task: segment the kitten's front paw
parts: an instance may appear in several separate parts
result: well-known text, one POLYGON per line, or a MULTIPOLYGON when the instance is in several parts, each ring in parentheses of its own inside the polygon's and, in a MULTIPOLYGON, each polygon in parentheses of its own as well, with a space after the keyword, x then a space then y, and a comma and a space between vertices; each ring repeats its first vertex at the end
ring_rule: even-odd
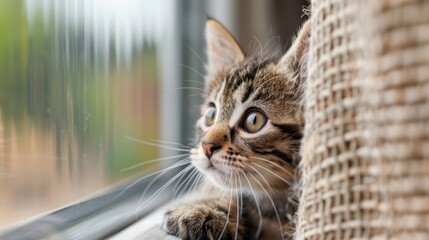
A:
POLYGON ((167 212, 165 217, 164 226, 168 234, 184 239, 214 239, 212 240, 221 239, 232 239, 231 223, 227 222, 227 215, 223 212, 213 209, 203 205, 195 205, 185 204, 167 212))

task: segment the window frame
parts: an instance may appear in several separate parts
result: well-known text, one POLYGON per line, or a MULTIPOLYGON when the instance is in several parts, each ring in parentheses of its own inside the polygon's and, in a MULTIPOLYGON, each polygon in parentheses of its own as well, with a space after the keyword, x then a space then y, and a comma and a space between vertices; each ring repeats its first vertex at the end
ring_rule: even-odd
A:
MULTIPOLYGON (((148 198, 142 198, 141 194, 157 175, 142 179, 148 172, 127 180, 108 190, 97 193, 89 197, 48 212, 39 215, 0 230, 0 239, 43 239, 47 238, 70 239, 102 239, 113 236, 117 233, 143 218, 172 199, 174 195, 174 184, 170 184, 164 191, 145 207, 141 209, 141 204, 159 189, 151 187, 147 192, 148 198)), ((205 2, 198 0, 178 0, 171 3, 175 5, 175 22, 178 27, 170 29, 163 43, 164 49, 159 53, 160 63, 160 68, 166 67, 166 70, 160 70, 161 92, 166 92, 170 94, 161 94, 161 139, 187 143, 193 137, 194 127, 193 123, 199 113, 198 106, 201 99, 186 97, 196 93, 192 88, 202 88, 197 82, 186 81, 190 79, 203 81, 202 77, 195 72, 204 73, 204 65, 201 59, 203 55, 202 51, 204 42, 203 31, 205 20, 205 2)), ((159 181, 171 178, 187 166, 183 166, 171 171, 167 172, 159 181)), ((161 148, 161 157, 176 155, 180 153, 170 150, 161 148)), ((171 161, 160 164, 162 168, 169 166, 175 162, 171 161)))
MULTIPOLYGON (((161 114, 161 139, 183 143, 187 143, 194 138, 194 123, 199 114, 198 106, 202 99, 190 96, 198 93, 192 88, 201 88, 204 80, 200 74, 204 74, 204 27, 207 17, 214 17, 221 21, 241 38, 253 38, 237 27, 253 20, 253 14, 239 16, 240 9, 247 9, 250 2, 239 0, 208 0, 204 1, 196 0, 174 0, 170 2, 175 5, 175 23, 170 23, 178 27, 170 29, 163 43, 163 48, 159 55, 160 67, 169 69, 160 71, 161 81, 161 114)), ((120 184, 108 190, 99 192, 87 198, 32 218, 4 229, 0 230, 0 239, 35 239, 48 238, 71 239, 102 239, 113 236, 145 217, 159 207, 170 201, 174 195, 174 183, 169 186, 151 203, 143 209, 138 208, 145 199, 141 199, 141 194, 157 175, 141 179, 146 174, 142 174, 120 184)), ((289 8, 284 12, 280 11, 269 17, 281 24, 286 17, 293 19, 295 12, 305 0, 294 3, 295 8, 289 8)), ((169 179, 187 166, 183 166, 167 173, 159 181, 169 179)), ((179 154, 177 152, 161 148, 161 157, 179 154)), ((282 1, 272 0, 267 6, 275 9, 282 1)), ((152 196, 158 189, 151 188, 147 192, 147 196, 152 196)), ((296 29, 292 26, 292 30, 284 31, 284 36, 289 36, 296 29)), ((171 166, 175 161, 165 161, 161 167, 171 166)), ((265 26, 259 26, 259 31, 266 31, 265 26)), ((297 22, 289 25, 296 26, 297 22)), ((258 8, 252 10, 258 12, 258 8)))

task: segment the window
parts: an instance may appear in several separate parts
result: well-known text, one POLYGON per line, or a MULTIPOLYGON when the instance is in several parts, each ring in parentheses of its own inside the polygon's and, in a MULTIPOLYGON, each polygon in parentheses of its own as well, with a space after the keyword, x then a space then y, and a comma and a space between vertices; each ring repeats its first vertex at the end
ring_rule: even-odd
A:
MULTIPOLYGON (((253 36, 266 43, 277 35, 285 47, 301 19, 301 5, 306 1, 289 3, 275 0, 266 1, 166 0, 155 1, 125 0, 5 0, 0 5, 0 94, 0 220, 0 236, 41 238, 53 233, 70 238, 100 238, 112 235, 131 224, 171 198, 171 185, 144 208, 140 207, 142 194, 155 177, 155 172, 172 164, 181 158, 168 158, 177 154, 178 143, 192 144, 194 121, 197 117, 204 70, 204 25, 206 16, 217 18, 235 33, 244 46, 256 46, 253 36), (165 158, 165 160, 151 163, 152 159, 165 158)), ((181 168, 164 173, 146 192, 149 197, 181 168)))

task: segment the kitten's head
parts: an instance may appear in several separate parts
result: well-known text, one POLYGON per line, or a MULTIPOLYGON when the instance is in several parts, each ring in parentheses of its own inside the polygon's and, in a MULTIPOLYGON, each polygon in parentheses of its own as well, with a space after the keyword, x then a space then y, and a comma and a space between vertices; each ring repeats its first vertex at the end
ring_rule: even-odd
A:
POLYGON ((208 20, 206 24, 206 36, 208 52, 208 61, 205 91, 205 100, 201 108, 201 117, 197 122, 197 145, 192 151, 191 157, 193 164, 217 185, 228 189, 240 187, 250 190, 250 186, 256 191, 269 188, 280 190, 287 188, 299 159, 299 149, 304 121, 301 97, 302 93, 302 59, 307 44, 308 26, 304 27, 292 46, 287 53, 280 57, 274 58, 250 57, 245 54, 234 38, 221 24, 214 20, 208 20))

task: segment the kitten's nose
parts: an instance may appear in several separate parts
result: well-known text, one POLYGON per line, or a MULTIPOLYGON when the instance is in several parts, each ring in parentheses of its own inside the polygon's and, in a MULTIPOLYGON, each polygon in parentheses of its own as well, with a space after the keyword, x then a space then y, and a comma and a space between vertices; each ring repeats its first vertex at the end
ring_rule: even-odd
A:
POLYGON ((210 159, 213 154, 213 153, 221 148, 221 146, 214 143, 204 142, 202 142, 202 147, 204 151, 204 152, 208 159, 210 159))

